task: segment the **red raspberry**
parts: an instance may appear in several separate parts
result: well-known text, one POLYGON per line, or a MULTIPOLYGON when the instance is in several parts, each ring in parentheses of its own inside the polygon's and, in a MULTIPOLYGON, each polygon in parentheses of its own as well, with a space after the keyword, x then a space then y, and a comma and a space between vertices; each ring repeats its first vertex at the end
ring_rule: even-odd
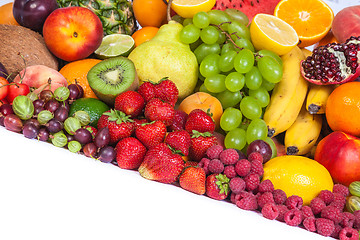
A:
POLYGON ((232 178, 229 183, 229 187, 232 192, 236 194, 237 194, 245 190, 245 182, 242 178, 238 177, 234 177, 236 178, 232 178))
POLYGON ((353 227, 355 221, 355 217, 354 214, 353 214, 349 212, 342 212, 341 215, 340 226, 345 227, 353 227))
POLYGON ((250 173, 255 173, 259 175, 260 176, 262 176, 264 173, 263 165, 261 161, 254 159, 256 160, 251 161, 251 166, 250 173))
POLYGON ((231 179, 237 176, 234 165, 229 165, 225 166, 223 173, 224 174, 230 179, 231 179))
POLYGON ((259 175, 254 173, 251 173, 244 178, 246 184, 246 188, 248 191, 252 191, 256 189, 257 189, 258 185, 259 187, 260 181, 260 177, 259 175))
POLYGON ((315 217, 306 217, 303 221, 303 225, 305 228, 307 230, 311 232, 315 232, 316 230, 315 219, 316 221, 315 217))
POLYGON ((285 223, 291 226, 297 226, 301 224, 302 220, 302 214, 300 210, 296 208, 295 208, 286 212, 284 216, 285 223))
POLYGON ((331 191, 327 190, 324 190, 320 191, 320 192, 317 197, 318 197, 323 200, 326 205, 329 205, 334 199, 334 195, 331 191))
POLYGON ((285 205, 281 204, 280 205, 276 205, 278 206, 279 214, 277 218, 275 219, 281 222, 282 222, 286 221, 284 219, 285 212, 286 214, 289 210, 285 205))
POLYGON ((236 163, 239 159, 239 155, 235 149, 229 148, 230 149, 226 149, 221 152, 219 158, 221 162, 225 165, 232 165, 236 163))
POLYGON ((265 204, 269 203, 273 203, 275 204, 273 196, 274 195, 270 192, 266 192, 264 193, 259 195, 259 198, 258 196, 257 201, 259 208, 263 208, 265 205, 265 204))
POLYGON ((358 231, 354 229, 349 227, 346 227, 342 229, 339 234, 339 239, 342 240, 358 240, 359 238, 359 233, 358 231))
POLYGON ((222 173, 224 169, 224 164, 218 159, 211 159, 209 163, 208 168, 211 173, 222 173))
POLYGON ((342 228, 339 224, 335 224, 335 228, 333 232, 330 236, 331 237, 338 239, 339 239, 339 234, 342 229, 342 228))
POLYGON ((284 204, 287 198, 286 194, 283 190, 279 189, 275 189, 273 192, 274 200, 276 204, 281 205, 279 204, 284 204))
POLYGON ((273 203, 268 203, 264 205, 261 211, 262 215, 266 218, 272 220, 276 219, 278 217, 279 213, 279 211, 277 205, 273 203))
POLYGON ((249 161, 258 160, 262 162, 263 164, 263 156, 258 152, 253 152, 248 155, 248 159, 249 161))
POLYGON ((303 203, 303 199, 300 197, 296 195, 291 195, 293 196, 290 196, 286 199, 285 204, 287 206, 289 210, 294 209, 301 209, 303 203))
POLYGON ((334 193, 339 193, 345 197, 347 197, 349 195, 349 191, 348 187, 344 186, 346 185, 338 184, 334 184, 333 189, 333 193, 336 194, 334 193))
POLYGON ((331 206, 335 206, 336 207, 342 211, 344 208, 346 204, 346 198, 343 194, 339 193, 334 193, 334 199, 330 204, 331 206))
POLYGON ((208 175, 210 174, 210 172, 208 168, 210 161, 210 159, 206 158, 202 158, 198 164, 198 166, 204 169, 205 170, 205 174, 208 175))
POLYGON ((328 219, 322 218, 317 218, 315 222, 317 231, 317 233, 323 236, 327 237, 331 235, 335 229, 335 225, 334 222, 328 219))
POLYGON ((236 206, 244 210, 256 210, 258 207, 255 195, 251 194, 250 194, 248 195, 247 195, 236 202, 236 206))
POLYGON ((354 225, 353 223, 353 228, 358 229, 356 230, 360 230, 360 210, 357 210, 353 212, 353 215, 355 216, 354 225))
POLYGON ((342 213, 337 207, 333 206, 326 206, 321 212, 321 217, 324 218, 331 220, 336 224, 339 224, 341 220, 341 213, 342 213))
POLYGON ((250 172, 251 167, 251 163, 246 159, 239 159, 235 165, 235 170, 237 174, 241 177, 243 177, 247 176, 250 172))
POLYGON ((212 146, 206 150, 206 154, 208 158, 213 159, 219 159, 220 155, 220 154, 223 150, 223 147, 220 145, 214 145, 212 146))
POLYGON ((233 193, 232 193, 230 197, 231 202, 236 204, 236 202, 247 196, 253 196, 253 194, 249 192, 245 191, 243 191, 237 194, 233 193))
POLYGON ((274 186, 272 182, 270 181, 272 180, 267 179, 263 181, 259 184, 259 188, 258 189, 260 193, 269 192, 273 192, 274 190, 274 186))
POLYGON ((315 197, 317 198, 312 199, 310 203, 310 205, 311 209, 314 214, 315 215, 320 214, 322 210, 322 209, 326 207, 326 205, 322 199, 315 197))
POLYGON ((304 218, 311 217, 315 217, 310 207, 311 206, 306 206, 308 205, 304 206, 301 208, 302 213, 304 218))

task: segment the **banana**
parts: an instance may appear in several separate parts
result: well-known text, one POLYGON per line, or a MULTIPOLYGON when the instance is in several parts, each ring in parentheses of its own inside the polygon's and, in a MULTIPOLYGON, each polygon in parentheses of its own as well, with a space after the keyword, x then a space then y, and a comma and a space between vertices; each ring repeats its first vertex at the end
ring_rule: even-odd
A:
POLYGON ((268 136, 271 137, 275 136, 280 133, 286 131, 295 121, 300 111, 306 96, 308 88, 308 83, 302 76, 300 72, 300 64, 301 60, 305 59, 304 53, 297 46, 288 53, 282 56, 283 66, 283 76, 280 82, 276 84, 271 95, 270 102, 265 110, 263 118, 268 127, 268 136))
POLYGON ((303 155, 309 153, 319 137, 322 127, 322 115, 316 114, 310 114, 307 110, 304 104, 300 112, 295 121, 291 126, 291 127, 287 129, 285 133, 284 144, 286 149, 287 155, 303 155))
POLYGON ((306 108, 309 112, 311 114, 321 114, 325 113, 326 103, 329 96, 333 90, 335 88, 331 85, 319 85, 311 84, 309 88, 309 91, 306 100, 306 108))

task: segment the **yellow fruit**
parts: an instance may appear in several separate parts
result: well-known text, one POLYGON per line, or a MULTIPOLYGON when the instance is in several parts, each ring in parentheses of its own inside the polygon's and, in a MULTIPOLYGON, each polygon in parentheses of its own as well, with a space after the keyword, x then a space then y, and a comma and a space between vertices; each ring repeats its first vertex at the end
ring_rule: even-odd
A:
POLYGON ((304 205, 308 205, 312 199, 316 197, 322 189, 332 191, 333 187, 333 181, 330 174, 324 166, 314 160, 306 157, 285 155, 286 156, 275 157, 264 164, 264 171, 263 180, 267 179, 271 180, 275 188, 283 190, 288 196, 295 195, 302 197, 304 205))
POLYGON ((213 8, 216 2, 216 0, 173 0, 171 6, 172 9, 180 16, 184 18, 191 18, 198 12, 207 12, 213 8))
POLYGON ((250 26, 250 31, 252 42, 254 46, 257 50, 267 49, 272 51, 279 55, 283 55, 289 52, 298 44, 299 40, 298 36, 294 28, 284 21, 272 15, 266 14, 257 14, 253 19, 250 26))

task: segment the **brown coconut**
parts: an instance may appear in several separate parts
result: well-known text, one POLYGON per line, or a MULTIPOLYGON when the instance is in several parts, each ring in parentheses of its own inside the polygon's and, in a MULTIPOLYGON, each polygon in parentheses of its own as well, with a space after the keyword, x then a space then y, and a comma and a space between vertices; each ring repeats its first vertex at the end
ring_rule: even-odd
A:
POLYGON ((25 66, 38 65, 44 65, 57 70, 59 66, 56 57, 51 54, 47 48, 44 41, 43 37, 38 33, 27 28, 21 26, 0 24, 0 61, 5 67, 10 76, 11 79, 15 77, 19 72, 25 68, 25 66))

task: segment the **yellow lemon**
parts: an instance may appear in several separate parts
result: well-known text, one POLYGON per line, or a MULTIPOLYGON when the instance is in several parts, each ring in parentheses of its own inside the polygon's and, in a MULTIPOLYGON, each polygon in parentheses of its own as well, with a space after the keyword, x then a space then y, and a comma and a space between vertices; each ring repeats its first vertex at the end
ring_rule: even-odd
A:
POLYGON ((294 28, 284 21, 272 15, 266 14, 256 14, 251 23, 250 28, 251 39, 254 46, 257 50, 267 49, 272 51, 279 55, 283 55, 291 51, 299 42, 299 38, 294 28))
POLYGON ((180 16, 184 18, 191 18, 198 12, 202 12, 200 11, 206 12, 210 11, 214 6, 216 2, 216 0, 173 0, 171 6, 172 9, 180 16))
POLYGON ((311 203, 309 202, 318 195, 321 190, 327 190, 332 191, 333 187, 333 181, 330 174, 325 167, 316 161, 306 157, 286 155, 273 158, 264 164, 264 171, 263 180, 267 179, 271 180, 275 188, 283 190, 288 196, 295 195, 302 197, 305 206, 311 203))

